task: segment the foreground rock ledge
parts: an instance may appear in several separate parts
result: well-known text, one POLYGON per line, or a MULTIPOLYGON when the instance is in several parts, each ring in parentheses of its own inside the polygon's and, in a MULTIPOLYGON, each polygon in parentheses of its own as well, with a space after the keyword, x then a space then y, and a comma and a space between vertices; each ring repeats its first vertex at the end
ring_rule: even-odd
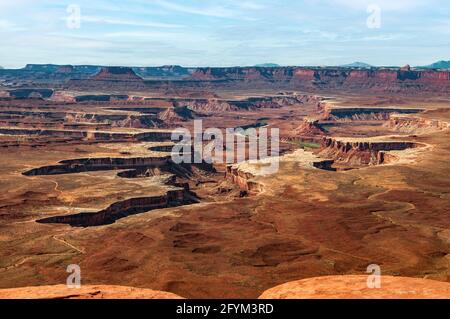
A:
POLYGON ((158 291, 147 289, 119 286, 103 285, 84 285, 77 289, 71 289, 64 285, 56 285, 52 286, 45 286, 27 287, 7 289, 0 289, 0 299, 184 299, 177 295, 167 292, 158 291))
POLYGON ((371 289, 367 287, 367 276, 350 275, 346 276, 328 276, 311 278, 287 283, 270 289, 264 292, 258 299, 375 299, 379 298, 384 299, 446 299, 450 298, 450 283, 442 282, 431 280, 415 278, 384 276, 381 277, 381 289, 371 289))

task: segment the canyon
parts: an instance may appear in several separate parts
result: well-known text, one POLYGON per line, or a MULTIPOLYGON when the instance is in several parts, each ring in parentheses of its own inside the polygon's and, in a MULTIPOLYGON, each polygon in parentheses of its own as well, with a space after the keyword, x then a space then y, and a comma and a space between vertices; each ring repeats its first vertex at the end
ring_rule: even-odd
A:
MULTIPOLYGON (((30 65, 18 70, 0 69, 0 201, 0 297, 119 298, 124 296, 144 298, 251 298, 378 297, 433 298, 448 297, 450 254, 449 184, 450 84, 448 71, 405 68, 296 67, 183 68, 178 66, 135 67, 30 65), (172 161, 173 135, 181 129, 193 130, 194 120, 201 120, 204 129, 251 128, 280 129, 280 155, 254 160, 190 164, 172 161), (360 287, 369 264, 379 264, 387 281, 386 289, 376 292, 360 287), (68 264, 79 264, 82 270, 82 290, 70 294, 60 285, 65 284, 68 264), (311 287, 337 287, 345 292, 313 292, 311 287), (278 163, 277 171, 267 172, 261 168, 274 162, 278 163), (412 283, 417 289, 407 289, 412 283)), ((233 152, 224 145, 224 154, 233 152)))

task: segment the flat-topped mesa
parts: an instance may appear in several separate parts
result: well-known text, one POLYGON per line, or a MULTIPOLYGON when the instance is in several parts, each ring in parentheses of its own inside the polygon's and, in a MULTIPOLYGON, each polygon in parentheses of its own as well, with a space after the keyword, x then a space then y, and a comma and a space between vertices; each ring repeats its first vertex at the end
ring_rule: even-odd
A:
POLYGON ((100 71, 96 74, 89 78, 90 80, 101 81, 123 81, 125 82, 142 81, 144 80, 134 72, 132 68, 126 67, 102 67, 100 71))
POLYGON ((244 110, 254 110, 266 108, 280 108, 285 106, 298 105, 306 103, 313 99, 311 96, 305 95, 298 95, 292 94, 294 95, 259 96, 246 98, 241 100, 225 100, 216 98, 196 99, 180 99, 173 101, 174 107, 179 107, 186 106, 193 111, 206 113, 211 112, 220 112, 244 110))
POLYGON ((124 94, 91 94, 87 95, 78 95, 74 97, 75 101, 79 103, 88 102, 86 103, 107 102, 127 102, 130 98, 128 95, 124 94))
POLYGON ((54 89, 14 89, 12 90, 8 90, 9 96, 13 99, 44 99, 51 98, 54 93, 54 89))
POLYGON ((115 90, 124 92, 134 90, 143 90, 147 88, 144 80, 135 73, 132 68, 126 67, 102 67, 99 72, 87 78, 83 77, 71 78, 66 84, 67 87, 72 89, 92 91, 93 89, 98 90, 115 90))
POLYGON ((318 154, 321 156, 334 159, 335 163, 341 163, 358 166, 361 165, 380 165, 388 162, 388 156, 390 161, 392 160, 387 152, 392 151, 400 151, 420 146, 417 143, 404 141, 357 140, 353 139, 338 139, 330 137, 324 137, 322 141, 321 149, 318 154))
POLYGON ((356 121, 382 121, 389 120, 392 114, 414 114, 419 113, 423 111, 423 109, 416 108, 374 107, 336 107, 329 104, 323 104, 321 110, 321 119, 325 120, 338 121, 345 121, 349 120, 356 121))
POLYGON ((72 113, 66 113, 64 120, 64 125, 73 125, 90 123, 94 125, 100 125, 104 124, 111 127, 132 128, 154 128, 162 126, 161 122, 155 115, 151 114, 139 114, 101 113, 94 113, 74 112, 72 113))
POLYGON ((71 65, 62 65, 58 66, 55 72, 57 73, 72 74, 75 70, 75 68, 71 65))
POLYGON ((102 131, 98 131, 90 130, 92 131, 73 130, 51 129, 38 129, 24 128, 4 127, 0 127, 0 134, 11 135, 40 135, 69 138, 78 141, 87 141, 91 142, 106 141, 169 141, 171 138, 171 131, 154 131, 132 132, 102 131))
POLYGON ((436 132, 445 130, 450 128, 450 123, 434 119, 428 119, 423 117, 402 115, 403 114, 394 114, 390 116, 389 121, 384 125, 387 127, 397 132, 407 133, 412 134, 423 134, 436 132))
POLYGON ((218 82, 229 85, 234 82, 248 85, 248 83, 263 84, 273 86, 282 86, 302 88, 331 89, 353 89, 382 92, 411 92, 419 94, 425 92, 439 92, 447 96, 450 86, 450 72, 433 70, 412 70, 408 68, 373 68, 365 70, 345 67, 276 67, 272 68, 258 67, 232 67, 230 68, 199 68, 194 71, 190 80, 199 81, 218 82))
POLYGON ((262 192, 263 190, 270 189, 270 185, 266 185, 264 180, 258 178, 265 178, 278 172, 278 167, 284 163, 294 162, 300 167, 307 169, 318 169, 336 171, 332 166, 334 162, 333 160, 321 158, 311 152, 302 149, 298 149, 293 152, 285 154, 281 156, 268 157, 257 160, 250 160, 227 166, 226 177, 235 184, 239 186, 241 190, 251 195, 255 195, 262 192))
POLYGON ((139 168, 146 167, 161 167, 169 163, 170 156, 163 157, 141 157, 119 158, 90 158, 66 160, 60 161, 58 165, 53 165, 32 169, 23 173, 24 176, 54 175, 76 173, 90 171, 95 171, 139 168))
POLYGON ((147 79, 175 79, 179 80, 187 77, 191 75, 192 70, 191 68, 187 68, 177 65, 166 65, 159 67, 141 67, 133 68, 134 71, 140 76, 147 79))

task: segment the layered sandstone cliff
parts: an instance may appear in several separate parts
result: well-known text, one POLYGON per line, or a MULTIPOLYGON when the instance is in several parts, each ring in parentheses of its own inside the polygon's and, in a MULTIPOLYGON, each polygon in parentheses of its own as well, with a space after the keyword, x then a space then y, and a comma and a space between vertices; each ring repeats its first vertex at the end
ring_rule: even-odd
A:
POLYGON ((325 134, 326 132, 321 126, 318 120, 314 119, 305 118, 303 122, 294 130, 294 136, 304 137, 317 136, 321 136, 325 134))
POLYGON ((450 123, 443 121, 433 119, 429 119, 422 117, 401 115, 400 113, 395 115, 391 115, 388 121, 385 126, 395 131, 400 132, 414 134, 420 134, 431 133, 445 130, 450 128, 450 123))
POLYGON ((53 175, 84 172, 89 171, 111 170, 116 169, 129 169, 145 167, 160 167, 165 165, 170 161, 170 156, 166 156, 164 157, 149 157, 109 158, 90 158, 67 160, 60 161, 58 165, 53 165, 32 169, 23 173, 26 176, 49 175, 53 175))
POLYGON ((380 165, 385 163, 389 155, 386 154, 391 151, 399 151, 417 147, 419 146, 417 143, 404 141, 386 141, 374 139, 360 139, 340 138, 324 137, 322 141, 322 148, 318 154, 321 156, 333 159, 336 163, 343 163, 351 165, 380 165))
POLYGON ((175 107, 187 107, 191 110, 204 113, 213 112, 222 112, 242 110, 255 110, 263 108, 280 108, 286 106, 303 104, 314 99, 314 97, 307 95, 298 95, 295 94, 291 95, 282 95, 259 97, 252 97, 240 100, 227 100, 215 98, 199 99, 179 99, 173 102, 175 107))
POLYGON ((113 204, 103 210, 94 213, 88 212, 71 215, 55 216, 37 220, 38 223, 50 224, 52 223, 67 224, 73 227, 88 227, 112 224, 117 220, 132 215, 147 212, 152 210, 183 205, 193 203, 193 202, 186 189, 169 190, 165 195, 134 198, 130 198, 113 204))
POLYGON ((122 67, 103 67, 99 72, 90 78, 90 80, 99 81, 142 81, 142 79, 134 72, 132 68, 122 67))
POLYGON ((419 94, 425 92, 439 92, 447 95, 450 87, 450 71, 424 70, 415 70, 400 68, 374 68, 366 70, 334 67, 319 68, 315 67, 285 67, 273 68, 255 67, 239 68, 234 68, 199 68, 192 74, 191 79, 195 81, 219 81, 223 83, 238 82, 242 84, 249 83, 264 83, 274 85, 285 85, 300 88, 333 89, 354 89, 381 92, 414 92, 419 94))
POLYGON ((146 88, 144 80, 135 73, 132 68, 124 67, 102 67, 98 73, 88 78, 72 78, 67 84, 69 87, 79 89, 114 89, 119 88, 122 90, 131 90, 144 89, 146 88))
POLYGON ((423 111, 423 109, 415 108, 404 108, 396 107, 398 108, 388 107, 337 107, 331 104, 325 102, 321 102, 319 106, 318 110, 321 115, 321 120, 338 121, 385 121, 390 119, 391 115, 396 114, 415 114, 419 113, 423 111))

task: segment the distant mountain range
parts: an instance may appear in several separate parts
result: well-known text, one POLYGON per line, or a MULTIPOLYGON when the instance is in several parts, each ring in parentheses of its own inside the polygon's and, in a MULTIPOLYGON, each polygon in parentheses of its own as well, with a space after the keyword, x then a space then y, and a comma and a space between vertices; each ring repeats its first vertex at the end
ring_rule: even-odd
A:
POLYGON ((369 64, 362 62, 354 62, 349 64, 343 65, 341 65, 341 67, 345 67, 360 68, 372 68, 373 66, 369 64))
POLYGON ((262 63, 264 64, 258 64, 254 66, 256 67, 280 67, 280 65, 273 63, 262 63))
POLYGON ((422 66, 421 68, 426 68, 443 69, 449 69, 450 67, 450 61, 444 61, 442 60, 426 66, 422 66))

